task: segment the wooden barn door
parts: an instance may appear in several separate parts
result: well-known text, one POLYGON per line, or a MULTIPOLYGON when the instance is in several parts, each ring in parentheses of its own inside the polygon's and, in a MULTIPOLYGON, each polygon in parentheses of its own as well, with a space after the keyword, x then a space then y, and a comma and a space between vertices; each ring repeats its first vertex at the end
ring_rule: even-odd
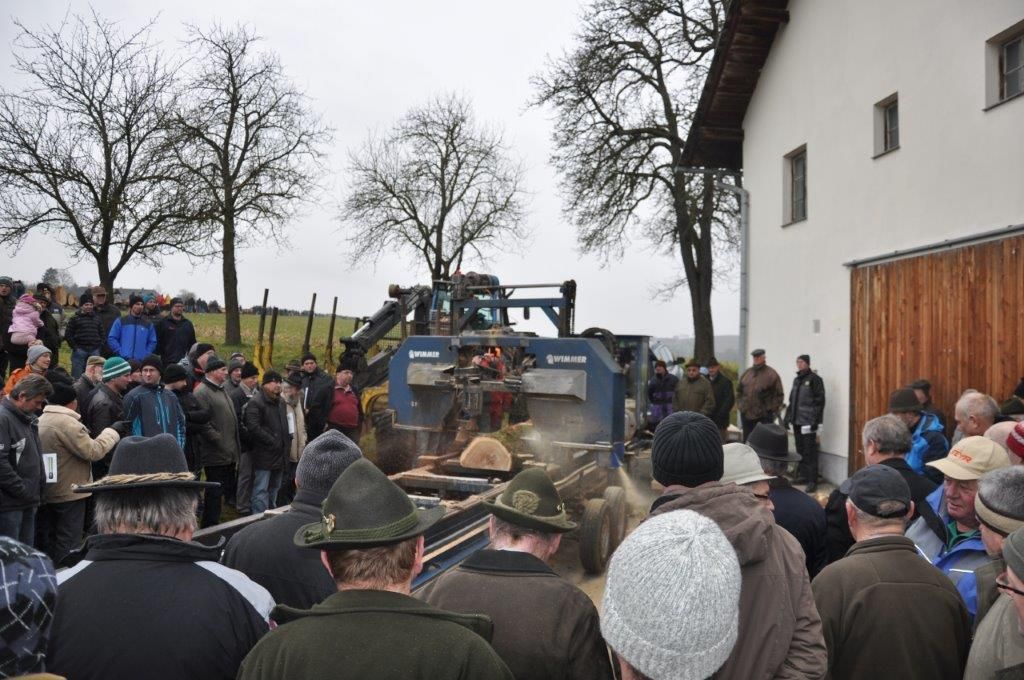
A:
POLYGON ((1008 398, 1024 372, 1024 235, 853 268, 851 286, 851 356, 850 473, 863 466, 860 435, 865 421, 887 412, 889 393, 921 377, 931 380, 934 401, 946 414, 950 432, 954 429, 953 407, 962 390, 972 387, 993 396, 998 403, 1008 398))

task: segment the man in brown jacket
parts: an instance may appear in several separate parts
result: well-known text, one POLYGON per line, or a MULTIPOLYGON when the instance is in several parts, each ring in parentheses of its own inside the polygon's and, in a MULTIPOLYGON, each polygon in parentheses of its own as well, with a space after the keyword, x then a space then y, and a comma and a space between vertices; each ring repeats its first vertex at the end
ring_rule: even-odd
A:
POLYGON ((741 376, 737 385, 737 407, 741 416, 744 443, 758 422, 769 423, 773 421, 781 409, 785 396, 781 380, 777 372, 766 364, 765 349, 756 349, 751 353, 752 364, 741 376))
POLYGON ((683 379, 678 381, 673 398, 673 411, 690 411, 697 412, 710 417, 715 408, 715 399, 712 386, 709 380, 700 374, 700 364, 693 358, 686 366, 686 373, 683 379))
POLYGON ((600 632, 597 610, 587 595, 551 570, 546 564, 559 548, 562 534, 577 528, 569 519, 555 487, 543 469, 531 468, 518 474, 495 501, 488 503, 492 548, 475 553, 460 565, 431 582, 418 596, 430 604, 449 611, 486 614, 494 623, 492 646, 519 680, 572 679, 599 680, 612 678, 609 656, 600 632))
POLYGON ((829 677, 835 680, 891 678, 933 680, 956 680, 961 679, 971 638, 970 616, 958 590, 944 574, 919 556, 913 542, 902 534, 914 510, 910 489, 899 472, 887 466, 876 465, 861 469, 839 487, 847 496, 846 507, 850 528, 856 542, 844 558, 826 567, 811 584, 829 652, 829 677))
POLYGON ((44 460, 44 464, 56 463, 56 481, 45 486, 43 500, 37 516, 37 547, 47 553, 56 565, 81 542, 85 528, 86 507, 89 494, 74 493, 71 486, 89 484, 92 480, 92 462, 100 460, 118 444, 120 437, 114 427, 104 429, 93 439, 76 410, 77 402, 75 387, 67 383, 54 381, 53 389, 38 423, 40 439, 45 456, 55 454, 56 461, 44 460))
POLYGON ((725 664, 715 677, 719 680, 746 680, 761 678, 816 680, 824 677, 827 669, 827 652, 821 629, 821 622, 812 597, 803 552, 795 538, 776 524, 770 509, 748 488, 720 482, 724 471, 724 455, 718 429, 710 419, 691 412, 673 413, 659 424, 652 447, 652 465, 654 478, 667 488, 652 506, 651 515, 683 509, 692 510, 715 521, 735 550, 740 564, 742 583, 739 610, 739 631, 736 645, 725 664))

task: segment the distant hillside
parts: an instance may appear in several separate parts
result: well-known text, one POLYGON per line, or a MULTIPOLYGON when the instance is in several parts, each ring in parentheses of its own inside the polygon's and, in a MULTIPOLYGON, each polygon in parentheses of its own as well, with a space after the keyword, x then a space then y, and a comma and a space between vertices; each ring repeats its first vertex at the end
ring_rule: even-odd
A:
MULTIPOLYGON (((720 361, 727 361, 739 363, 739 335, 722 335, 715 337, 715 356, 720 361)), ((693 355, 694 338, 677 336, 668 338, 656 338, 670 348, 675 356, 689 358, 693 355)))

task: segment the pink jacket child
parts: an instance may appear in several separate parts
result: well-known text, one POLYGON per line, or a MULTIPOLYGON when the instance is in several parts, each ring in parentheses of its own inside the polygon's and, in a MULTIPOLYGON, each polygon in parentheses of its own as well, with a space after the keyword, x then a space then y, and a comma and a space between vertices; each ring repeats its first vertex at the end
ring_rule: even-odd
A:
POLYGON ((40 315, 41 308, 32 295, 26 293, 20 297, 13 310, 12 323, 8 330, 11 334, 12 343, 19 345, 30 345, 36 342, 37 329, 43 325, 40 315))

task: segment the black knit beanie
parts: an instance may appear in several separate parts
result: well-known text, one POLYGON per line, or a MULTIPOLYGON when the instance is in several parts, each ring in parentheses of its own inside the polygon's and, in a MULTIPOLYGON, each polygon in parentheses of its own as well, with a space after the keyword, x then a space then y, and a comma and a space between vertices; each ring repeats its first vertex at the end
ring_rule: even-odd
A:
POLYGON ((654 478, 664 486, 677 485, 695 487, 707 482, 720 480, 724 473, 724 457, 720 434, 716 425, 707 417, 695 412, 684 411, 674 413, 661 421, 656 429, 652 447, 652 465, 654 478))

